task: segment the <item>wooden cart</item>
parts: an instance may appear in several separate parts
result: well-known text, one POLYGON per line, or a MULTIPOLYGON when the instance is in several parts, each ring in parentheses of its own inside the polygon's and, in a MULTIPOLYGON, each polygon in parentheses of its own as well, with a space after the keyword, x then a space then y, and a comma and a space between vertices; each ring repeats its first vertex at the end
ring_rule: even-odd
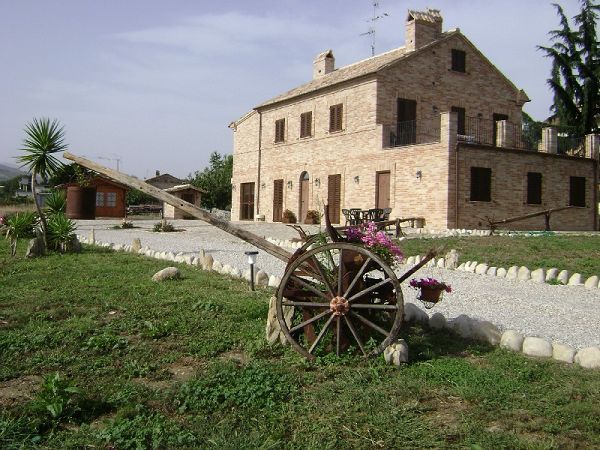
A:
POLYGON ((382 258, 368 248, 348 242, 344 231, 332 227, 325 213, 327 233, 310 236, 302 247, 292 254, 256 235, 217 217, 183 200, 138 179, 107 168, 81 157, 65 152, 64 157, 127 186, 137 189, 168 203, 253 245, 286 263, 286 269, 277 292, 277 315, 282 331, 293 348, 309 359, 332 352, 338 355, 349 352, 359 352, 366 356, 377 355, 395 341, 403 321, 404 305, 401 283, 429 261, 437 253, 433 250, 418 264, 399 276, 394 271, 382 258))

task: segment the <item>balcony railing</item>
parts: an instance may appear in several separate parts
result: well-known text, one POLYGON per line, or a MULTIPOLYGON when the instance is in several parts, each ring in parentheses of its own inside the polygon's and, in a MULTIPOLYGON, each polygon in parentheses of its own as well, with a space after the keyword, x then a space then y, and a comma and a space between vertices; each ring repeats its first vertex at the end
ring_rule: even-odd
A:
POLYGON ((419 144, 426 144, 440 141, 440 121, 439 117, 425 118, 421 120, 417 121, 416 120, 400 122, 393 126, 384 126, 384 136, 390 137, 387 143, 390 147, 398 147, 419 144))

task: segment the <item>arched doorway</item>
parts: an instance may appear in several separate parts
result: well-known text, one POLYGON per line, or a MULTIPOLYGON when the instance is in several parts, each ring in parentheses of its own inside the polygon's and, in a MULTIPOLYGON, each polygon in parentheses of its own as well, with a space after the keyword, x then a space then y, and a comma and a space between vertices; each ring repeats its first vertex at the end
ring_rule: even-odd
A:
POLYGON ((310 179, 308 173, 305 171, 300 174, 299 191, 299 211, 298 222, 303 223, 306 217, 308 211, 309 203, 309 187, 310 179))

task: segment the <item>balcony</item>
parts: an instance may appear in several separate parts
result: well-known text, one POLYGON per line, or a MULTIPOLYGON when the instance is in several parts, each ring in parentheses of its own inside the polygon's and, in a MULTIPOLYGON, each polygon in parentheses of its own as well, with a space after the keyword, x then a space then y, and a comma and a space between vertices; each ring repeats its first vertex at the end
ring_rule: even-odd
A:
POLYGON ((435 117, 425 118, 418 121, 415 120, 411 121, 400 122, 393 126, 383 126, 384 140, 383 147, 399 147, 440 142, 440 121, 439 117, 435 117))

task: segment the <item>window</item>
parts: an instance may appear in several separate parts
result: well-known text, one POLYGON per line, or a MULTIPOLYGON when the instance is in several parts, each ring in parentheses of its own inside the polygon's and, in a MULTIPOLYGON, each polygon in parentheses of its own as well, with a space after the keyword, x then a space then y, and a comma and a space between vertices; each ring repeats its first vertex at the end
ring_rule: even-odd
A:
POLYGON ((534 204, 538 205, 542 203, 542 174, 535 172, 527 172, 527 204, 534 204))
POLYGON ((285 119, 280 119, 275 121, 275 141, 273 141, 277 143, 286 141, 285 140, 285 119))
POLYGON ((97 192, 96 195, 96 206, 99 207, 104 207, 104 193, 102 192, 97 192))
POLYGON ((306 112, 301 114, 300 136, 301 138, 310 137, 312 136, 312 112, 306 112))
POLYGON ((330 106, 330 124, 329 131, 331 132, 342 131, 343 104, 338 104, 336 105, 330 106))
POLYGON ((457 114, 457 134, 461 135, 465 135, 466 133, 465 129, 466 131, 465 122, 466 112, 465 108, 457 107, 452 106, 454 107, 451 107, 451 112, 456 112, 457 114))
POLYGON ((491 168, 471 167, 471 184, 470 201, 482 201, 491 202, 491 168))
POLYGON ((116 207, 116 196, 117 198, 116 192, 107 192, 106 195, 106 206, 112 208, 116 207))
POLYGON ((452 59, 451 64, 451 71, 466 73, 466 55, 465 51, 460 50, 456 49, 452 49, 451 58, 452 59))
POLYGON ((578 177, 572 176, 570 178, 569 205, 572 206, 585 207, 586 205, 585 197, 586 185, 586 181, 585 177, 578 177))

